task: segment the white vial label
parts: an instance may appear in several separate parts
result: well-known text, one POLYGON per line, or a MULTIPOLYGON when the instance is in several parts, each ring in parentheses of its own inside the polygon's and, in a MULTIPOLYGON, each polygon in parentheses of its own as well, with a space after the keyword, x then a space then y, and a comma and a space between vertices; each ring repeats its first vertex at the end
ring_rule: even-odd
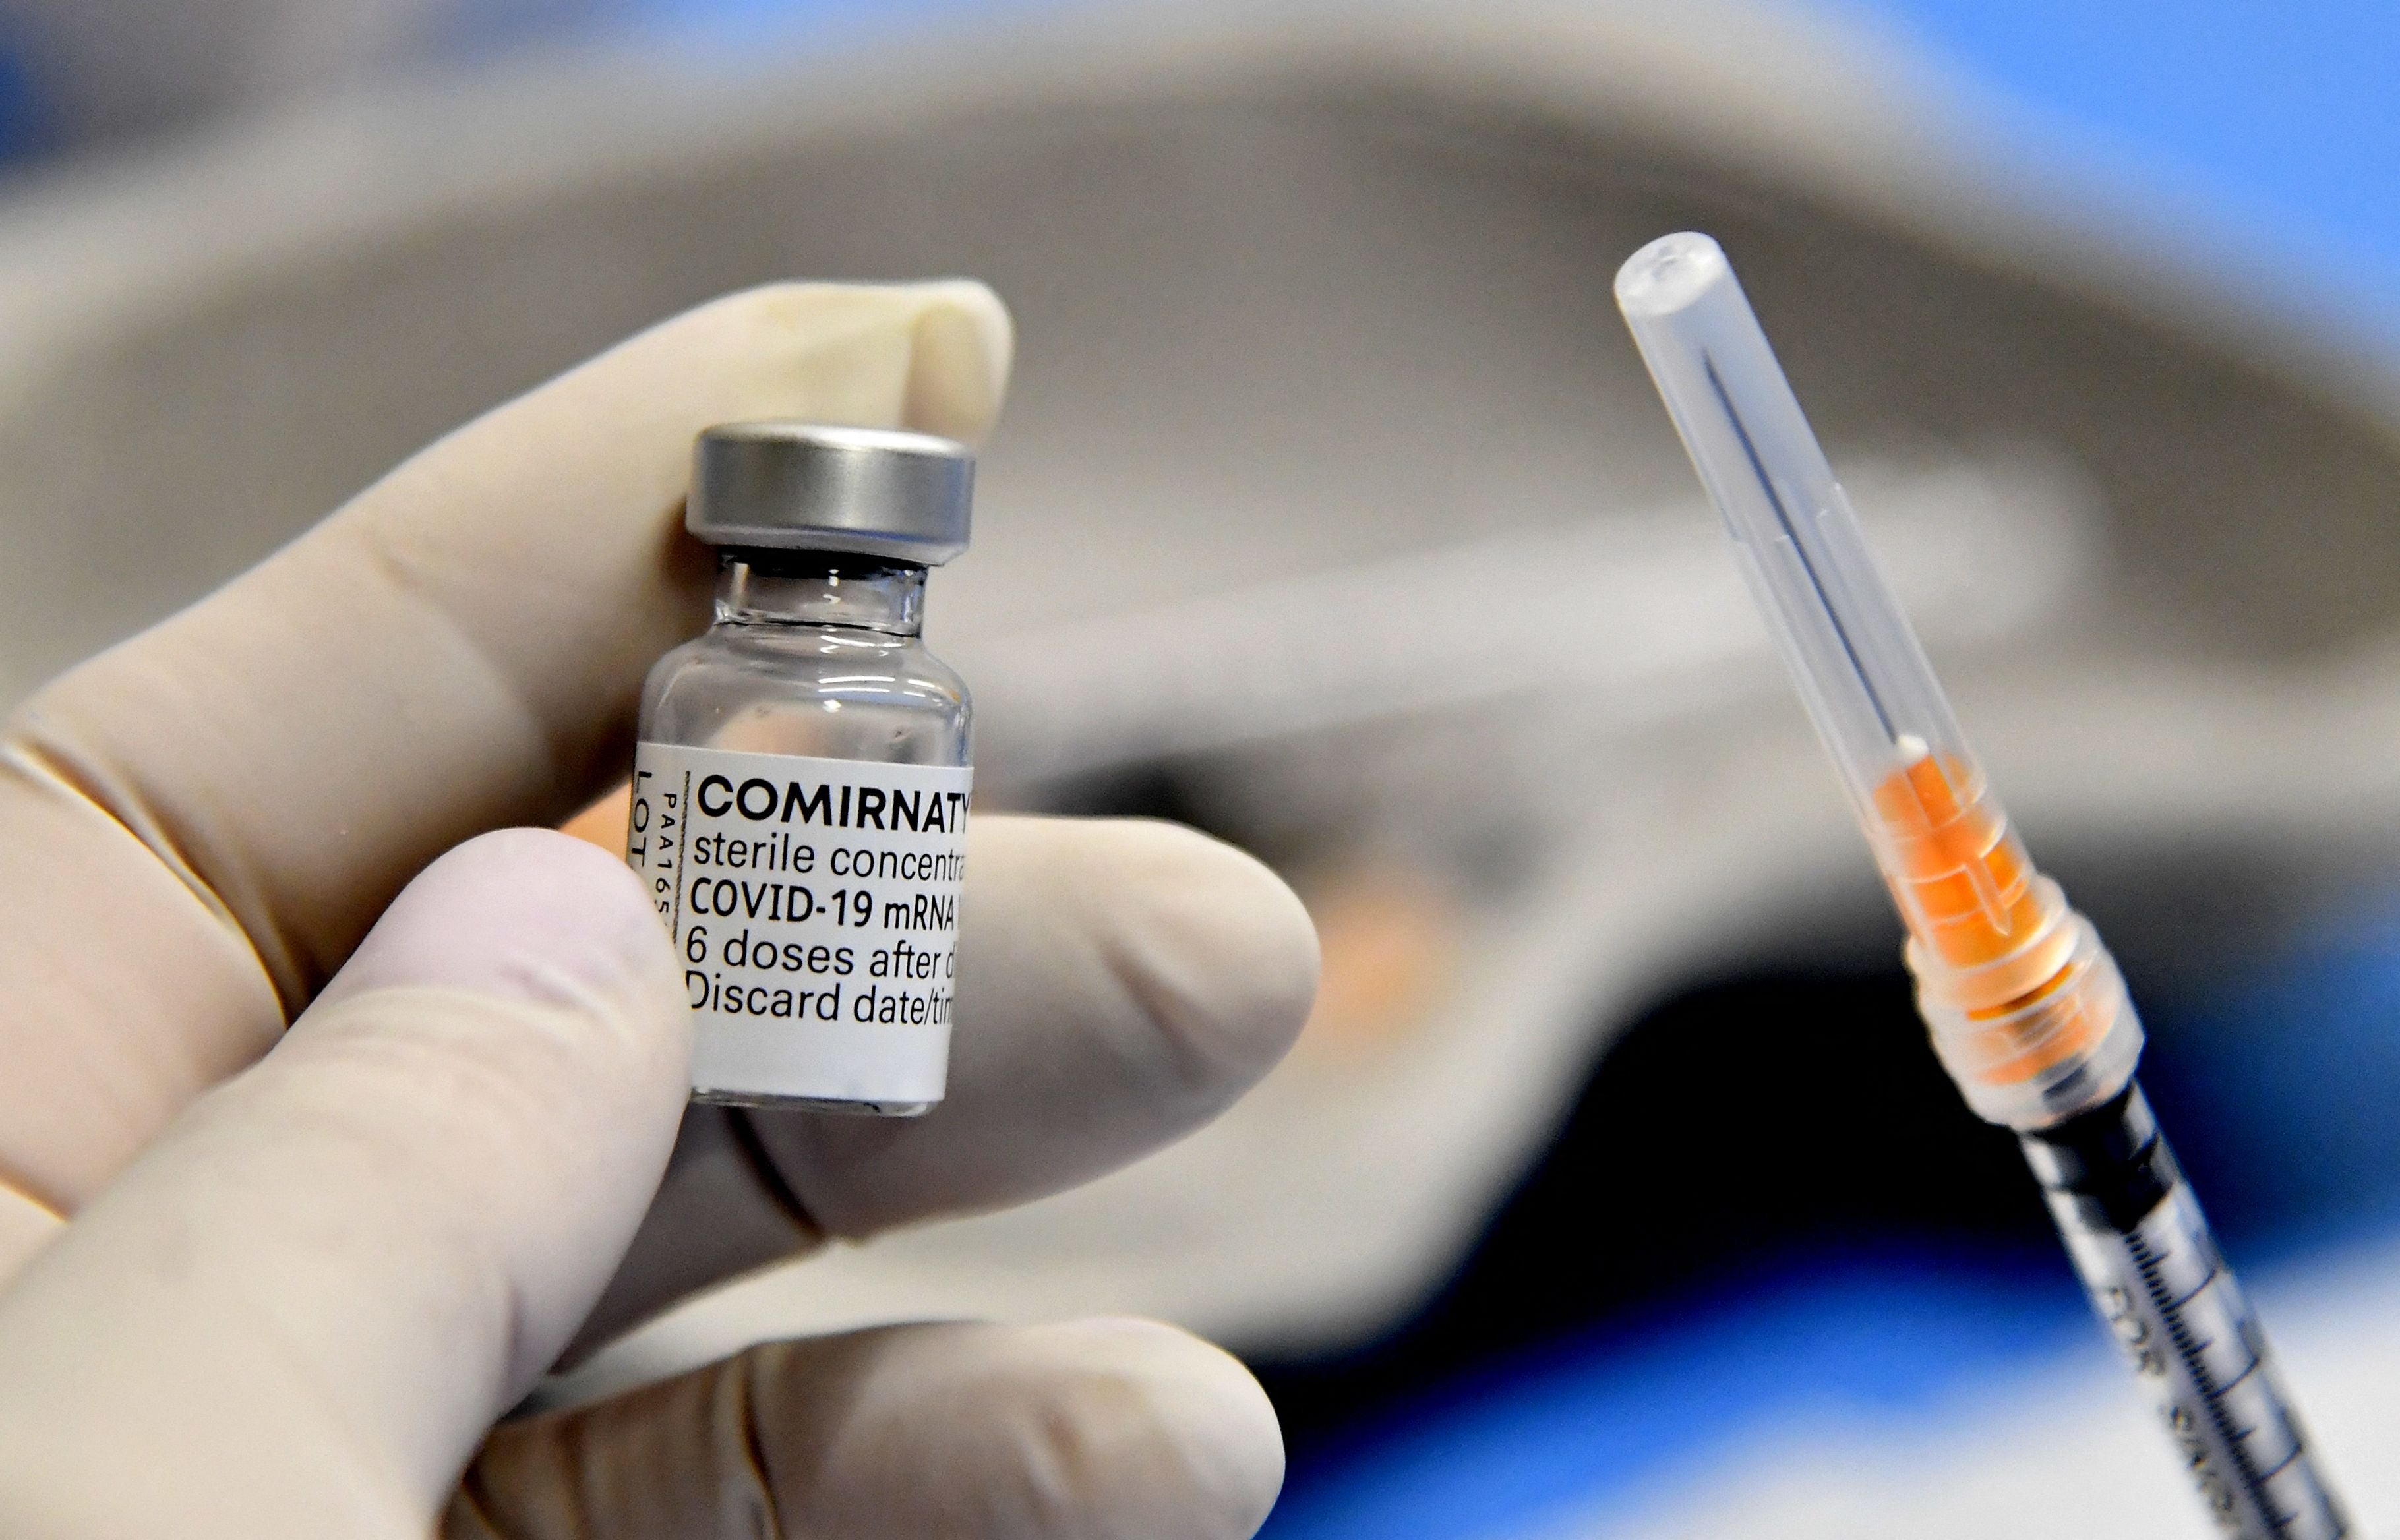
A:
POLYGON ((675 941, 696 1024, 692 1078, 695 1094, 885 1104, 934 1103, 944 1097, 956 971, 956 934, 971 770, 726 751, 644 742, 636 749, 628 850, 675 941))

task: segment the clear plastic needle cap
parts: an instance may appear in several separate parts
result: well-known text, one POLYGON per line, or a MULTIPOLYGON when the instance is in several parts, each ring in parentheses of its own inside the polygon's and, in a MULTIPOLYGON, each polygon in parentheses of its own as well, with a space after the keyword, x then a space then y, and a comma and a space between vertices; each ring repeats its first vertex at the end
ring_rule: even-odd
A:
POLYGON ((1951 711, 1902 613, 1874 565, 1853 514, 1721 248, 1706 235, 1681 232, 1651 242, 1626 262, 1616 279, 1616 299, 1710 497, 1725 519, 1764 613, 1861 812, 1870 816, 1875 793, 1905 763, 1929 754, 1963 756, 1965 748, 1951 711))
POLYGON ((1914 634, 1870 555, 1854 515, 1720 247, 1707 236, 1683 232, 1647 244, 1619 270, 1616 296, 1698 472, 1733 538, 1739 563, 1837 768, 1910 933, 1908 958, 1936 1048, 1977 1111, 2015 1128, 2039 1128, 2111 1096, 2130 1079, 2142 1037, 2112 961, 2055 884, 2037 873, 1970 750, 1914 634))

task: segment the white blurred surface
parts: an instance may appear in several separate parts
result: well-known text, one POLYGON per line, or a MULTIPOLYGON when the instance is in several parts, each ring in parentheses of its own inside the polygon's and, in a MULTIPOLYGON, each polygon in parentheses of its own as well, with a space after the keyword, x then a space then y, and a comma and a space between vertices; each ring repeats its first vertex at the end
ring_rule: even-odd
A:
MULTIPOLYGON (((1657 1492, 1637 1511, 1562 1515, 1555 1525, 1509 1531, 1508 1540, 2194 1540, 2211 1528, 2139 1388, 2119 1365, 2079 1351, 2059 1361, 2028 1363, 1981 1409, 1918 1425, 1828 1414, 1805 1433, 1786 1432, 1717 1451, 1709 1477, 1657 1492)), ((2325 1463, 2348 1502, 2362 1536, 2400 1533, 2400 1247, 2389 1247, 2256 1280, 2252 1290, 2325 1463)))

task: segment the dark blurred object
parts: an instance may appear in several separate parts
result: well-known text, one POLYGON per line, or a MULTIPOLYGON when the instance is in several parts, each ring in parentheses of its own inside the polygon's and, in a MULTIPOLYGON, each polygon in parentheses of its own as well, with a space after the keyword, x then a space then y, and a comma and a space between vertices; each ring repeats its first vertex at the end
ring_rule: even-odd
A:
MULTIPOLYGON (((2400 290, 2400 207, 2387 194, 2400 172, 2400 116, 2390 110, 2391 82, 2400 72, 2400 10, 2384 0, 2311 0, 2272 7, 2234 0, 2122 0, 2101 6, 2075 0, 1852 0, 1853 13, 1880 20, 1929 56, 1951 61, 1971 81, 2053 119, 2086 155, 2114 152, 2123 170, 2148 186, 2176 189, 2261 233, 2273 230, 2275 246, 2335 252, 2386 296, 2400 290)), ((2054 142, 2029 151, 2049 157, 2061 154, 2054 142)))
POLYGON ((1305 1461, 1330 1434, 1473 1368, 1587 1332, 1695 1293, 1710 1298, 1840 1255, 1952 1252, 2009 1273, 2054 1274, 2063 1301, 2076 1289, 2012 1138, 1970 1114, 1927 1048, 1905 975, 1897 967, 1866 974, 1764 974, 1701 986, 1647 1013, 1609 1050, 1543 1161, 1503 1207, 1463 1270, 1414 1324, 1362 1353, 1323 1363, 1255 1364, 1275 1402, 1296 1458, 1305 1461))
POLYGON ((607 0, 0 0, 0 159, 96 147, 297 100, 330 96, 394 72, 565 33, 569 24, 618 7, 607 0))

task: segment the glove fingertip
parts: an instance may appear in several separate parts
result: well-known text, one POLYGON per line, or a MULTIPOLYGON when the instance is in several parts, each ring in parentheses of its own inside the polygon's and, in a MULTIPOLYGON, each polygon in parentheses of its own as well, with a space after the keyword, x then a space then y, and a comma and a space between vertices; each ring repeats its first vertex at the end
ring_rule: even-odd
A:
POLYGON ((1116 965, 1162 1029, 1194 1083, 1229 1101, 1282 1060, 1300 1032, 1316 997, 1321 963, 1316 933, 1305 907, 1282 879, 1250 853, 1194 830, 1164 822, 1116 825, 1120 860, 1140 879, 1114 884, 1107 896, 1118 909, 1116 965))
POLYGON ((1168 1533, 1180 1516, 1192 1534, 1212 1540, 1246 1540, 1263 1524, 1282 1489, 1287 1461, 1277 1413, 1262 1387, 1246 1367, 1223 1349, 1172 1326, 1137 1317, 1102 1317, 1039 1329, 1078 1348, 1120 1381, 1139 1386, 1152 1427, 1157 1451, 1138 1483, 1155 1510, 1134 1533, 1168 1533))
POLYGON ((988 286, 970 279, 951 279, 922 286, 932 299, 911 330, 911 359, 901 412, 907 426, 977 445, 989 435, 998 416, 1013 361, 1014 325, 1006 307, 988 286))

